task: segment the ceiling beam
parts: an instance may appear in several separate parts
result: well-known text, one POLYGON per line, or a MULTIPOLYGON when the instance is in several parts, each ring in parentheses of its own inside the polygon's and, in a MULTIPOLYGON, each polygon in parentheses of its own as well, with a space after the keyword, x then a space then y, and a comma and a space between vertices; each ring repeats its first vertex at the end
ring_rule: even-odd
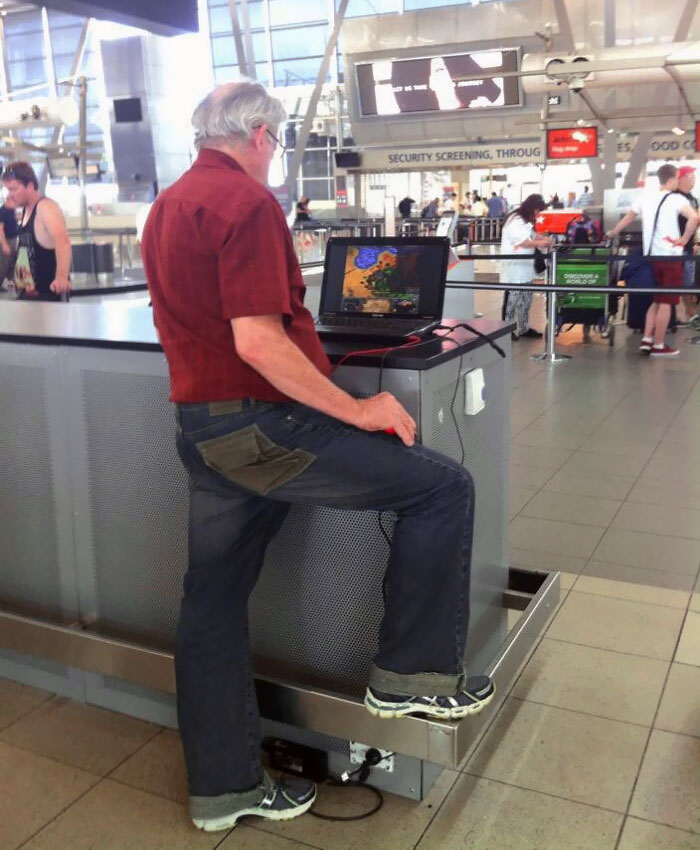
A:
POLYGON ((559 30, 559 35, 562 42, 563 49, 573 52, 575 51, 575 44, 568 14, 565 4, 565 0, 554 0, 554 7, 557 19, 559 30))
POLYGON ((698 5, 698 0, 687 0, 686 4, 680 18, 674 37, 674 41, 681 42, 686 40, 693 22, 698 5))

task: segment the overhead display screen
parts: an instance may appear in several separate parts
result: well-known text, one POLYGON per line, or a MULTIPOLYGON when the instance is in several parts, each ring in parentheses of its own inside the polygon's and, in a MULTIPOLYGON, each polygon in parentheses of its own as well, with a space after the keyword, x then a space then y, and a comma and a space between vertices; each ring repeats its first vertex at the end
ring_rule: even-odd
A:
POLYGON ((518 49, 508 49, 418 58, 359 63, 355 66, 359 93, 360 113, 363 117, 396 115, 412 113, 445 112, 518 106, 521 102, 518 78, 498 76, 503 73, 518 71, 518 49))
POLYGON ((549 159, 560 159, 593 158, 598 156, 598 127, 589 127, 583 128, 576 127, 572 128, 547 130, 547 155, 549 159))
POLYGON ((198 23, 197 0, 121 0, 29 0, 35 5, 86 17, 92 17, 142 28, 157 34, 170 35, 198 31, 198 23))

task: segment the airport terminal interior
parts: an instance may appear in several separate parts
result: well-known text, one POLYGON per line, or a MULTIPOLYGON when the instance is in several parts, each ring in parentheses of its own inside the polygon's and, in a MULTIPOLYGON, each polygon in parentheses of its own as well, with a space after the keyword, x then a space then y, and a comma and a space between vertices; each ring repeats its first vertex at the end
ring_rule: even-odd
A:
MULTIPOLYGON (((0 275, 0 850, 359 850, 700 850, 700 218, 700 2, 696 0, 218 0, 1 0, 0 5, 0 275), (417 442, 470 473, 475 491, 466 675, 488 677, 494 690, 467 716, 424 711, 382 716, 367 687, 391 581, 385 577, 392 541, 413 518, 388 510, 357 510, 298 498, 266 551, 244 626, 261 720, 262 761, 272 781, 315 782, 318 792, 311 809, 276 819, 291 799, 267 798, 224 826, 192 813, 207 798, 189 782, 178 724, 174 653, 188 552, 188 504, 196 489, 177 455, 166 335, 153 324, 163 297, 152 256, 170 249, 162 214, 171 186, 210 150, 191 113, 214 87, 256 80, 280 103, 288 119, 272 126, 260 120, 235 143, 266 145, 270 197, 280 234, 258 234, 258 245, 287 243, 336 385, 362 402, 388 390, 417 423, 417 442)), ((201 457, 233 491, 262 499, 313 469, 314 454, 283 449, 258 430, 250 468, 214 466, 216 417, 271 405, 244 392, 241 398, 196 398, 209 411, 201 457)), ((402 434, 381 424, 373 437, 392 455, 402 434)), ((260 281, 276 266, 263 249, 253 265, 260 281)), ((425 696, 427 710, 453 697, 425 696)))

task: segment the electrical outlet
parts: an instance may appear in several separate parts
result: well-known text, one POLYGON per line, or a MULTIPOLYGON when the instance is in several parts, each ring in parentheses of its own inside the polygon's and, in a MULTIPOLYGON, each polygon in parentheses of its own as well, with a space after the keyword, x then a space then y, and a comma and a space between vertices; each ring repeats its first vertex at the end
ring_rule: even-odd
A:
MULTIPOLYGON (((371 747, 362 743, 350 741, 350 763, 358 765, 362 764, 368 751, 371 747)), ((395 756, 392 751, 376 748, 382 756, 382 760, 372 768, 392 773, 394 772, 395 756)))

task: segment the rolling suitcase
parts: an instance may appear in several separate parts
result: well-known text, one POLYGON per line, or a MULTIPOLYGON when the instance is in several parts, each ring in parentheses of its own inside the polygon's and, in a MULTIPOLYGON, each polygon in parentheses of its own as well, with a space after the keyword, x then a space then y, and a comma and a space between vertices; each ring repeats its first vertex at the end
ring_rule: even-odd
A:
MULTIPOLYGON (((620 278, 625 281, 627 289, 654 287, 655 283, 651 268, 641 252, 632 255, 627 259, 620 274, 620 278)), ((627 325, 630 329, 639 331, 643 330, 647 311, 652 302, 652 294, 635 294, 628 292, 627 325)))

